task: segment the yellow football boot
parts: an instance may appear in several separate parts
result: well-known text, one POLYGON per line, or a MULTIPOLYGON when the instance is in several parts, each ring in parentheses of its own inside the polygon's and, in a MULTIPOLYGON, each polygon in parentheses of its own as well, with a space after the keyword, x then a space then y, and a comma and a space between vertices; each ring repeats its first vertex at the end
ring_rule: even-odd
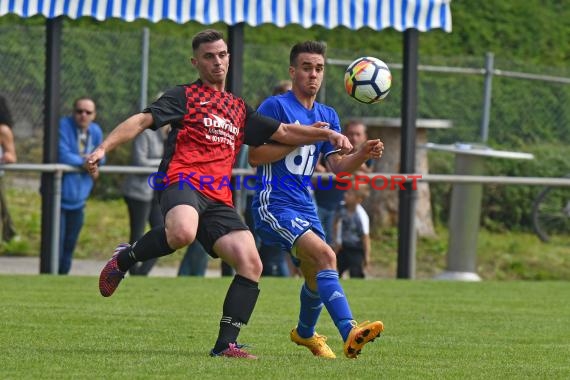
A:
POLYGON ((380 334, 384 329, 383 323, 380 321, 371 322, 367 321, 358 324, 353 320, 353 327, 344 345, 344 353, 347 358, 356 358, 360 353, 365 344, 372 341, 376 338, 380 336, 380 334))
POLYGON ((322 357, 332 359, 337 357, 326 342, 327 338, 328 337, 320 335, 315 332, 313 336, 309 338, 303 338, 298 335, 296 327, 290 333, 291 342, 292 341, 298 345, 301 345, 306 347, 312 352, 314 356, 322 357))

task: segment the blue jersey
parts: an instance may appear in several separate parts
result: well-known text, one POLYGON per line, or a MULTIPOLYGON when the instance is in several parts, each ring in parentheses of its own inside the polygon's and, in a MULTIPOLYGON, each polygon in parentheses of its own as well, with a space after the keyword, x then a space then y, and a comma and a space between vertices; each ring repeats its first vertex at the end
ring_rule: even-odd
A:
MULTIPOLYGON (((256 193, 252 205, 256 229, 266 229, 266 231, 282 234, 287 240, 286 248, 291 248, 298 236, 310 228, 322 235, 322 231, 310 190, 312 175, 320 154, 327 155, 337 150, 327 141, 299 147, 280 160, 269 164, 260 165, 257 169, 257 176, 256 193)), ((283 122, 310 125, 318 121, 323 121, 329 123, 329 128, 340 133, 340 123, 338 115, 334 109, 325 105, 315 102, 312 110, 307 109, 295 98, 294 93, 290 91, 284 94, 271 97, 266 100, 260 105, 258 112, 283 122)))
MULTIPOLYGON (((256 188, 257 198, 263 196, 268 203, 304 210, 308 207, 313 208, 313 201, 308 187, 320 153, 326 155, 337 150, 328 141, 299 147, 280 160, 272 163, 263 165, 257 168, 258 182, 256 188)), ((297 100, 292 91, 281 95, 270 97, 261 104, 258 110, 261 114, 278 120, 284 123, 292 123, 310 125, 318 121, 324 121, 329 123, 331 129, 340 132, 340 125, 339 118, 335 110, 330 107, 315 102, 312 110, 308 110, 297 100)))

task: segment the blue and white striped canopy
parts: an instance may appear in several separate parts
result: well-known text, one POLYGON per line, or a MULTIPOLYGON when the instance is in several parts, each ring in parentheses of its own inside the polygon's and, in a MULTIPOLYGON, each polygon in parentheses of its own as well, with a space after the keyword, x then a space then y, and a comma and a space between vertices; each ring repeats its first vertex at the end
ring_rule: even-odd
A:
POLYGON ((281 27, 291 24, 299 24, 306 28, 316 25, 331 29, 341 25, 354 30, 364 27, 379 30, 390 27, 400 31, 412 28, 423 31, 439 28, 451 32, 451 21, 450 0, 268 0, 264 1, 260 0, 0 0, 0 15, 15 14, 24 17, 42 15, 47 18, 54 18, 62 15, 74 19, 87 16, 102 20, 114 18, 130 21, 137 19, 145 19, 154 22, 169 20, 182 24, 191 21, 207 24, 221 22, 231 25, 244 22, 254 27, 268 22, 281 27))

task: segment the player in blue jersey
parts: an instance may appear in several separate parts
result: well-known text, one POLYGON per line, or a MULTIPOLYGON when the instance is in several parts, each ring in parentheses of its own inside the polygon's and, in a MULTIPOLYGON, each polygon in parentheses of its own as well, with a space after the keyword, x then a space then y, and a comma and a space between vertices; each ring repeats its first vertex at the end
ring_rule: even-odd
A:
MULTIPOLYGON (((336 257, 334 251, 325 241, 325 236, 308 187, 320 153, 324 155, 330 170, 336 173, 356 171, 367 159, 382 157, 383 143, 379 140, 368 140, 351 154, 342 155, 329 143, 319 143, 297 147, 279 144, 267 144, 257 147, 250 147, 249 158, 251 166, 257 166, 258 183, 252 207, 256 231, 266 245, 277 245, 290 252, 295 248, 294 257, 299 265, 305 280, 300 293, 300 312, 297 327, 292 330, 290 335, 292 342, 308 347, 315 356, 335 358, 335 354, 326 343, 326 338, 314 332, 323 303, 341 334, 344 344, 344 355, 350 358, 356 358, 363 346, 378 336, 383 330, 383 323, 379 321, 358 324, 353 317, 336 269, 336 257)), ((340 132, 339 117, 334 109, 314 101, 324 76, 326 45, 320 42, 309 41, 295 45, 291 50, 289 72, 293 85, 292 90, 284 94, 268 98, 259 107, 258 112, 284 122, 304 124, 311 124, 318 120, 329 122, 329 128, 340 132)))

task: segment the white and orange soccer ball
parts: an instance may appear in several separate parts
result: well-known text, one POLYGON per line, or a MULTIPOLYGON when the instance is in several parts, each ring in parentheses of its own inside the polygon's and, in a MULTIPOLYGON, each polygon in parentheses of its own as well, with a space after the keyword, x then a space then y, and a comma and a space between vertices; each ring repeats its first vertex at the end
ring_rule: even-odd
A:
POLYGON ((372 57, 360 57, 351 63, 345 71, 344 80, 346 92, 353 98, 362 103, 371 104, 379 102, 387 96, 390 90, 392 81, 392 76, 388 67, 382 60, 372 57))

